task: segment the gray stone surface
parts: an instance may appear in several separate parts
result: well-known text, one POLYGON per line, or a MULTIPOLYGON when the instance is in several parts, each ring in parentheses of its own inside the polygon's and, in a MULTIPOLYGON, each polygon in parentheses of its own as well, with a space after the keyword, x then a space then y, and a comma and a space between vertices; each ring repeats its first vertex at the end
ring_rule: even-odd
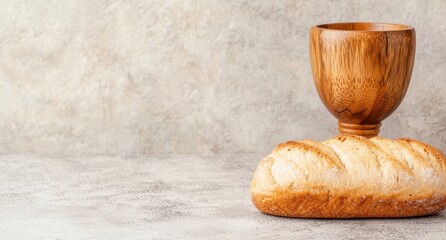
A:
POLYGON ((412 137, 432 144, 446 152, 446 47, 446 0, 375 0, 371 1, 337 0, 304 1, 300 0, 269 1, 265 0, 238 1, 201 0, 103 1, 74 0, 54 1, 47 0, 25 1, 0 0, 0 154, 21 153, 84 155, 93 154, 144 154, 183 153, 200 154, 223 153, 265 153, 276 144, 291 139, 313 138, 320 141, 336 134, 336 121, 322 105, 313 86, 309 63, 308 44, 308 31, 310 26, 320 23, 346 21, 376 21, 412 24, 417 30, 417 52, 412 82, 401 106, 384 124, 383 135, 391 137, 412 137))
POLYGON ((261 214, 251 204, 248 191, 251 176, 261 156, 257 155, 224 155, 201 157, 191 156, 171 156, 109 157, 76 158, 72 157, 56 158, 15 155, 17 156, 0 156, 0 239, 174 239, 446 239, 446 213, 420 218, 394 219, 324 220, 280 218, 261 214))
POLYGON ((417 33, 417 56, 411 85, 402 106, 384 123, 383 135, 391 137, 414 137, 446 151, 446 49, 443 44, 446 37, 446 1, 388 0, 365 1, 343 0, 302 1, 298 0, 275 1, 257 0, 248 1, 186 0, 123 1, 51 0, 22 1, 0 0, 0 239, 328 239, 446 239, 446 213, 424 218, 384 220, 310 220, 279 218, 260 214, 251 204, 248 192, 249 181, 259 160, 278 143, 292 139, 312 138, 320 141, 336 134, 336 123, 320 102, 313 85, 308 58, 308 30, 313 24, 344 21, 374 21, 404 23, 415 26, 417 33))

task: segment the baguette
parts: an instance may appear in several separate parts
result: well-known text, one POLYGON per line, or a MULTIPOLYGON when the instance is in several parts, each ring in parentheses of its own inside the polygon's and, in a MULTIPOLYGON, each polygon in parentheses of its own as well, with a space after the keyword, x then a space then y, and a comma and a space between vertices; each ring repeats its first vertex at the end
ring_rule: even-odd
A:
POLYGON ((394 140, 378 137, 368 138, 352 135, 342 134, 321 143, 309 140, 287 142, 279 145, 266 157, 260 161, 250 185, 250 192, 252 201, 256 208, 264 213, 273 215, 304 218, 391 218, 421 216, 434 214, 446 208, 446 159, 442 152, 433 147, 418 141, 406 138, 394 140))

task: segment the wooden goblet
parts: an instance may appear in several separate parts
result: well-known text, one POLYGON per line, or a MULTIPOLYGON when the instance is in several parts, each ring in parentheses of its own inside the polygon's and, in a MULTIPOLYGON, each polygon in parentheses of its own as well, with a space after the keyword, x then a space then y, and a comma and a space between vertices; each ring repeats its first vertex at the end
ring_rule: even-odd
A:
POLYGON ((310 31, 310 55, 314 82, 321 99, 330 112, 339 120, 338 124, 340 132, 370 137, 378 135, 382 120, 389 116, 400 104, 407 90, 410 80, 414 62, 416 39, 414 27, 402 25, 382 23, 335 23, 333 24, 324 24, 312 27, 310 31))

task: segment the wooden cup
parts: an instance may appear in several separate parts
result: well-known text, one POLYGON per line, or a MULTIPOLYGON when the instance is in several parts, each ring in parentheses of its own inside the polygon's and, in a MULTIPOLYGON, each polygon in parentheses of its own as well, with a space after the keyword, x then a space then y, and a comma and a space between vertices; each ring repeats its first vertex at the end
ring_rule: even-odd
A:
POLYGON ((310 54, 313 79, 319 95, 328 110, 339 120, 338 124, 340 132, 370 137, 378 135, 382 120, 389 116, 400 104, 407 90, 410 80, 414 62, 415 53, 416 37, 414 28, 406 25, 379 23, 336 23, 332 24, 324 24, 312 27, 310 31, 310 54))

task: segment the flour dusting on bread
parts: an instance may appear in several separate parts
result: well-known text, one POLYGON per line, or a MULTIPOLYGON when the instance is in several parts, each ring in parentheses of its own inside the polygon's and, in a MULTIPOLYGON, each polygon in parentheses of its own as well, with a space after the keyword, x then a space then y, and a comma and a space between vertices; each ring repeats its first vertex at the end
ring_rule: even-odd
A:
POLYGON ((424 143, 407 138, 394 140, 378 137, 368 138, 352 135, 343 134, 320 143, 309 140, 287 142, 279 145, 265 158, 260 163, 252 180, 250 190, 254 205, 261 211, 269 214, 296 217, 342 218, 361 217, 403 217, 433 214, 446 208, 446 159, 443 153, 437 149, 424 143))

